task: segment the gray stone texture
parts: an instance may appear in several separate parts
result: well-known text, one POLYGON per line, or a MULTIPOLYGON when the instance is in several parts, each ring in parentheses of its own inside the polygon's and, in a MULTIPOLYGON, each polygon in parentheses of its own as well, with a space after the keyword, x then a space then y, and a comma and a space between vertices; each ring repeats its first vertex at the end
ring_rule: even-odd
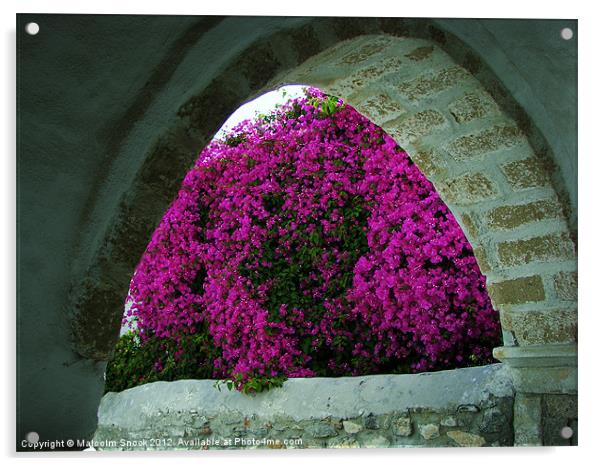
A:
MULTIPOLYGON (((99 426, 93 439, 100 449, 122 449, 103 446, 124 440, 162 438, 166 444, 184 446, 182 442, 191 447, 226 448, 230 439, 234 443, 239 439, 256 439, 255 443, 248 445, 239 443, 238 447, 269 448, 266 439, 279 442, 280 447, 381 448, 393 446, 474 446, 498 441, 505 445, 512 444, 512 403, 514 392, 503 365, 495 365, 416 375, 381 375, 360 377, 289 379, 282 388, 250 396, 238 392, 218 391, 212 381, 155 382, 118 393, 109 393, 103 397, 98 414, 99 426), (208 446, 209 438, 218 444, 208 446), (301 439, 301 444, 294 444, 294 439, 301 439), (446 435, 450 430, 458 433, 446 435)), ((130 449, 153 449, 147 444, 134 446, 130 449)))
POLYGON ((537 446, 542 445, 542 418, 541 395, 536 395, 517 393, 514 404, 514 422, 515 426, 514 437, 514 443, 518 446, 537 446))
POLYGON ((542 399, 542 417, 543 445, 577 445, 577 427, 578 421, 577 396, 564 394, 545 394, 542 399), (566 439, 562 434, 562 429, 566 427, 570 427, 573 435, 566 439))

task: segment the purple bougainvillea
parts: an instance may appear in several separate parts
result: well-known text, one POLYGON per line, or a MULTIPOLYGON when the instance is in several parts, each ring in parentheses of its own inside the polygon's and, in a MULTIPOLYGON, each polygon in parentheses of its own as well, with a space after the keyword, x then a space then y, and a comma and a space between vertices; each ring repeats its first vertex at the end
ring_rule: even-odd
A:
POLYGON ((415 372, 490 363, 492 347, 499 343, 500 327, 471 247, 456 221, 431 184, 394 140, 350 106, 315 89, 308 89, 306 97, 293 100, 270 115, 241 123, 225 140, 211 142, 186 177, 175 201, 165 214, 135 272, 130 289, 131 310, 143 339, 152 336, 177 340, 204 329, 221 352, 214 362, 214 376, 232 378, 239 388, 254 377, 337 375, 354 375, 384 372, 415 372))

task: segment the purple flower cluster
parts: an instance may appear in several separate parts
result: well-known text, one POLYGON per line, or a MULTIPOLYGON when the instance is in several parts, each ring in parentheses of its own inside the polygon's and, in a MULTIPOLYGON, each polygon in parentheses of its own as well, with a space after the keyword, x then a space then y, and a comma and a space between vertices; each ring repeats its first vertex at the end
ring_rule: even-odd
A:
POLYGON ((253 377, 337 375, 354 375, 383 372, 415 372, 479 364, 491 361, 491 348, 499 343, 500 325, 485 288, 485 281, 462 230, 433 187, 394 140, 351 107, 312 88, 305 98, 295 99, 268 116, 241 123, 224 141, 213 141, 201 154, 155 233, 136 270, 131 285, 132 313, 142 334, 177 339, 196 332, 203 322, 221 355, 214 360, 215 377, 231 377, 240 386, 253 377))

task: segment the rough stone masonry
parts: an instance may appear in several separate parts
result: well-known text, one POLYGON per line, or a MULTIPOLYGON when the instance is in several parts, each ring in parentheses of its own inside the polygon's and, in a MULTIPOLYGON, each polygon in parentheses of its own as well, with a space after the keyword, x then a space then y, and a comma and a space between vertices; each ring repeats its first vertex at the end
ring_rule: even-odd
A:
POLYGON ((509 375, 502 364, 429 373, 404 375, 379 375, 356 377, 290 379, 280 388, 254 395, 247 395, 234 391, 218 390, 212 380, 185 380, 173 382, 157 382, 104 396, 98 412, 98 428, 91 444, 97 449, 106 450, 220 449, 239 448, 341 448, 432 447, 453 446, 472 447, 513 445, 513 404, 514 392, 509 375))

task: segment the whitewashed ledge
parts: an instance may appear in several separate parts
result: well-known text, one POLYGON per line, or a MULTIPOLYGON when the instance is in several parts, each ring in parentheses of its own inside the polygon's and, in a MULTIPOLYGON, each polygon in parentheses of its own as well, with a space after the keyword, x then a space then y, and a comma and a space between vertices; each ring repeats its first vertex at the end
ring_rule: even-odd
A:
POLYGON ((507 370, 501 363, 485 366, 419 374, 389 375, 331 378, 296 378, 287 380, 282 387, 254 395, 247 395, 226 389, 216 390, 214 380, 183 380, 172 382, 155 382, 116 393, 108 393, 102 399, 98 413, 98 428, 93 440, 98 443, 114 440, 132 439, 131 444, 110 445, 107 449, 234 448, 239 448, 243 438, 301 439, 296 447, 378 446, 472 446, 512 444, 512 401, 515 393, 507 370), (134 440, 148 438, 171 439, 163 445, 139 445, 134 440), (239 445, 228 445, 227 438, 239 438, 239 445), (210 439, 222 439, 221 445, 207 445, 210 439), (198 444, 182 442, 183 438, 199 439, 198 444))

